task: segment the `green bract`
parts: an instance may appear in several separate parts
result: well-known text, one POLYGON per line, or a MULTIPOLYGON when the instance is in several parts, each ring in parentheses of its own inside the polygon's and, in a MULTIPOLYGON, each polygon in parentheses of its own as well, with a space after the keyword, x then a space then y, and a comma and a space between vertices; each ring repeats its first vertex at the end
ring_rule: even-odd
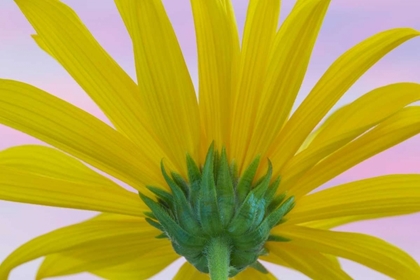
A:
POLYGON ((229 247, 230 257, 230 263, 229 276, 233 276, 250 265, 264 273, 265 269, 257 261, 258 257, 266 252, 264 246, 266 241, 289 241, 284 237, 270 235, 271 229, 282 221, 282 218, 294 207, 294 197, 286 198, 286 194, 276 195, 280 181, 280 177, 272 181, 272 167, 269 161, 267 173, 253 184, 254 178, 260 161, 257 157, 239 178, 236 174, 234 164, 229 165, 225 149, 220 153, 214 152, 214 145, 209 148, 203 168, 201 170, 191 157, 187 156, 188 182, 178 174, 174 173, 168 174, 162 162, 161 167, 162 173, 172 193, 167 192, 159 188, 148 186, 149 190, 156 195, 157 202, 142 194, 139 195, 152 211, 148 216, 147 221, 153 226, 162 231, 158 238, 169 238, 176 252, 184 257, 200 271, 205 273, 209 272, 207 254, 208 246, 212 240, 223 238, 229 247))

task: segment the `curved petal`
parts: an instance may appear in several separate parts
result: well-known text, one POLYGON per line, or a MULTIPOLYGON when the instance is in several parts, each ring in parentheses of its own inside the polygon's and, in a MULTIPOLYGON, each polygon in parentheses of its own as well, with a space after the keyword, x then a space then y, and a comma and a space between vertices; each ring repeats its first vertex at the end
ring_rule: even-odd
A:
POLYGON ((145 254, 141 257, 134 260, 117 266, 106 268, 99 270, 94 270, 90 272, 106 279, 120 280, 133 279, 148 279, 161 271, 169 265, 179 257, 174 251, 172 247, 167 246, 163 247, 160 247, 150 252, 145 254))
POLYGON ((281 226, 274 229, 275 232, 293 240, 293 244, 306 249, 318 251, 321 253, 329 254, 349 259, 364 265, 378 271, 395 279, 418 279, 420 276, 420 267, 411 256, 390 244, 377 238, 368 235, 353 233, 328 231, 296 226, 281 226))
POLYGON ((239 41, 235 18, 230 0, 190 0, 192 7, 196 34, 198 57, 199 85, 199 103, 202 122, 206 136, 206 140, 202 145, 202 159, 204 159, 205 154, 211 142, 215 141, 217 148, 227 142, 229 130, 229 120, 231 109, 231 91, 233 80, 233 74, 234 68, 239 52, 239 41))
POLYGON ((345 146, 341 149, 335 152, 304 174, 301 179, 297 181, 295 185, 290 188, 290 192, 299 197, 307 193, 353 166, 372 156, 389 148, 419 133, 420 131, 420 107, 415 106, 403 109, 378 125, 371 130, 345 146))
POLYGON ((33 37, 38 45, 58 61, 97 104, 118 130, 143 147, 149 155, 159 161, 164 154, 157 145, 147 121, 148 117, 144 105, 141 101, 137 86, 118 64, 111 58, 95 39, 73 10, 60 1, 54 0, 16 0, 17 4, 38 34, 33 37))
POLYGON ((283 263, 287 263, 288 267, 292 268, 303 273, 312 279, 318 279, 322 280, 327 279, 333 280, 340 279, 353 279, 341 269, 339 264, 336 259, 334 260, 327 256, 314 250, 301 248, 293 244, 293 242, 289 243, 276 243, 270 242, 266 245, 270 253, 264 260, 277 264, 283 265, 283 263))
POLYGON ((288 215, 288 223, 301 223, 316 220, 321 220, 333 218, 362 215, 375 215, 377 218, 404 213, 406 214, 420 211, 420 175, 410 175, 389 175, 357 181, 334 187, 300 198, 292 211, 288 215))
POLYGON ((0 152, 0 199, 12 201, 37 204, 116 213, 139 216, 143 216, 148 209, 136 194, 127 191, 106 178, 98 174, 74 159, 56 150, 40 146, 24 146, 8 149, 0 152))
POLYGON ((143 153, 143 149, 134 144, 125 137, 104 123, 80 109, 41 90, 26 84, 14 81, 0 79, 0 123, 4 124, 28 134, 46 142, 117 178, 129 184, 133 187, 142 190, 144 184, 159 184, 165 186, 159 170, 159 159, 149 159, 143 153))
POLYGON ((266 79, 261 94, 261 101, 258 105, 258 112, 255 118, 255 125, 247 152, 247 158, 245 162, 245 166, 252 161, 256 154, 261 153, 266 153, 285 121, 288 117, 298 92, 307 69, 312 51, 322 23, 330 2, 330 0, 308 0, 303 3, 296 5, 281 27, 278 33, 273 47, 271 51, 270 62, 266 75, 266 79))
POLYGON ((209 278, 208 274, 204 274, 199 271, 192 265, 188 262, 185 262, 177 273, 173 279, 174 280, 208 280, 209 278))
POLYGON ((118 215, 104 215, 108 218, 98 219, 94 219, 84 222, 59 229, 38 237, 26 243, 9 255, 0 266, 0 279, 6 279, 11 270, 17 266, 40 257, 69 250, 82 249, 89 245, 96 244, 104 245, 107 244, 131 244, 131 246, 141 248, 143 238, 148 238, 150 239, 159 234, 158 231, 147 224, 144 219, 134 217, 118 215))
POLYGON ((420 33, 412 29, 406 28, 394 29, 380 33, 360 43, 348 51, 335 61, 330 67, 296 111, 287 122, 272 144, 269 154, 277 171, 281 170, 283 166, 296 152, 309 134, 339 99, 357 80, 362 75, 373 65, 386 54, 404 42, 420 34, 420 33))
POLYGON ((420 100, 420 84, 410 83, 398 83, 376 89, 364 95, 353 102, 341 108, 331 115, 316 131, 312 133, 313 137, 305 148, 288 162, 281 171, 282 177, 282 188, 285 189, 299 178, 309 169, 321 160, 382 121, 391 116, 407 105, 416 101, 420 100))
POLYGON ((197 159, 200 133, 200 120, 197 100, 192 82, 176 37, 165 11, 161 0, 145 0, 141 1, 131 0, 115 0, 121 15, 132 38, 135 57, 138 84, 142 99, 149 113, 150 120, 156 133, 160 138, 167 154, 172 156, 181 170, 185 169, 185 156, 187 152, 197 159))
POLYGON ((230 157, 235 159, 240 163, 246 154, 249 138, 254 128, 254 124, 255 116, 258 111, 253 108, 257 108, 261 97, 261 93, 269 62, 270 51, 273 46, 279 19, 280 7, 280 0, 268 1, 251 0, 248 5, 248 9, 244 31, 242 47, 235 75, 235 81, 232 99, 232 109, 228 111, 231 116, 230 133, 230 146, 228 150, 231 154, 230 157))
POLYGON ((179 257, 174 251, 167 239, 163 240, 148 236, 145 237, 140 235, 134 243, 133 240, 119 240, 113 243, 93 242, 88 244, 81 248, 65 251, 58 254, 47 255, 37 273, 37 280, 53 277, 75 274, 83 272, 89 272, 108 279, 146 279, 159 272, 179 257))

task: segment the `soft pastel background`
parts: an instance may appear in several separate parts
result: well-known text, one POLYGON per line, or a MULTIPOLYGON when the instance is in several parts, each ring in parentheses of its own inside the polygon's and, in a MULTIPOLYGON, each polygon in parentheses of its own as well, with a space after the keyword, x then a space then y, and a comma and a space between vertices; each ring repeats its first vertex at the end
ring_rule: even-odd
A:
MULTIPOLYGON (((334 0, 331 6, 315 48, 312 60, 298 102, 302 99, 335 58, 362 39, 388 28, 409 26, 420 30, 420 0, 334 0)), ((103 119, 103 115, 95 105, 62 68, 52 59, 35 45, 30 36, 34 32, 12 0, 0 0, 0 77, 19 80, 35 85, 80 107, 103 119)), ((36 236, 57 228, 84 220, 95 213, 13 203, 0 201, 0 262, 18 246, 36 236)), ((133 58, 129 39, 112 0, 62 0, 75 9, 105 49, 134 77, 133 58)), ((351 88, 337 106, 346 103, 376 87, 402 81, 420 82, 420 39, 414 39, 394 51, 375 66, 351 88)), ((420 135, 365 162, 336 178, 326 185, 329 186, 367 177, 393 173, 420 173, 420 135)), ((411 254, 416 260, 420 261, 420 214, 351 224, 338 229, 376 235, 402 248, 411 254)), ((193 78, 197 83, 197 64, 193 23, 188 0, 163 0, 166 6, 180 40, 185 56, 193 78)), ((0 150, 17 145, 40 142, 21 133, 0 125, 0 150)), ((349 261, 342 261, 344 268, 356 279, 388 279, 378 273, 349 261)), ((10 279, 15 280, 33 279, 40 259, 17 268, 11 275, 10 279)), ((275 275, 284 279, 308 279, 291 270, 269 265, 275 275)), ((242 29, 248 0, 234 0, 240 30, 242 29)), ((169 279, 175 272, 180 263, 179 261, 153 279, 169 279)), ((290 10, 296 0, 283 0, 282 20, 290 10)), ((76 276, 70 276, 62 279, 97 279, 84 273, 76 276)))

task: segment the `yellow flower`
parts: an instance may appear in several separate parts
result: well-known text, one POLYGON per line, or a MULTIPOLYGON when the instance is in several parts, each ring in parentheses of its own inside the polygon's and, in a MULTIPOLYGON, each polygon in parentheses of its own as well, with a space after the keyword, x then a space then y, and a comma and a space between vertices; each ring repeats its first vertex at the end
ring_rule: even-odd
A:
POLYGON ((104 212, 93 219, 40 236, 17 249, 0 265, 0 280, 6 279, 15 266, 46 255, 36 279, 72 274, 86 271, 108 279, 144 279, 156 274, 182 255, 188 260, 174 279, 206 279, 209 271, 213 279, 275 279, 257 260, 263 260, 295 269, 315 279, 351 279, 340 267, 337 257, 353 260, 396 279, 420 279, 420 267, 409 255, 390 244, 369 235, 332 231, 333 227, 355 221, 412 213, 420 210, 420 174, 388 175, 354 182, 312 193, 319 186, 364 160, 420 132, 420 107, 408 105, 420 99, 420 84, 398 83, 373 90, 330 115, 319 127, 315 128, 340 98, 364 72, 390 51, 407 40, 419 35, 417 31, 407 28, 388 30, 367 39, 344 54, 329 68, 295 112, 289 116, 305 73, 314 44, 330 0, 299 0, 278 31, 280 1, 251 0, 241 46, 230 0, 191 0, 196 28, 199 62, 199 102, 175 36, 160 0, 114 0, 133 42, 138 81, 137 85, 99 45, 73 11, 59 0, 15 0, 36 31, 34 38, 38 45, 59 62, 100 107, 112 123, 112 127, 70 104, 32 86, 16 81, 0 80, 0 122, 44 141, 58 149, 33 145, 11 148, 0 152, 0 199, 13 201, 104 212), (83 162, 130 185, 141 197, 87 167, 83 162))

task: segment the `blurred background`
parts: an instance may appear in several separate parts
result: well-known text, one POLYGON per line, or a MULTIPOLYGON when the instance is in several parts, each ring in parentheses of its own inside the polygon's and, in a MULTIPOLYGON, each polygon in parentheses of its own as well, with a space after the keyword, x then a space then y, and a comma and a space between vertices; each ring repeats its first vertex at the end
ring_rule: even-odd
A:
MULTIPOLYGON (((302 100, 331 63, 342 53, 360 41, 380 31, 395 27, 412 27, 420 30, 420 0, 334 0, 331 5, 313 53, 312 60, 298 98, 297 105, 302 100)), ((0 77, 17 80, 32 84, 57 96, 85 110, 107 122, 104 116, 97 107, 63 69, 51 58, 37 47, 30 35, 35 33, 12 0, 0 0, 0 77)), ((0 201, 0 262, 18 246, 35 237, 57 228, 81 221, 95 215, 93 212, 80 211, 14 203, 0 201)), ((103 46, 131 76, 135 77, 131 43, 112 0, 62 0, 75 10, 103 46)), ((377 87, 397 82, 420 82, 420 37, 406 43, 384 58, 363 76, 338 103, 338 107, 377 87)), ((366 161, 327 183, 326 187, 368 177, 394 173, 420 173, 420 135, 366 161)), ((355 223, 337 228, 339 230, 365 233, 375 235, 404 249, 420 263, 420 214, 355 223)), ((197 65, 195 37, 189 0, 163 0, 176 31, 192 76, 197 86, 197 65)), ((42 143, 29 136, 0 125, 0 150, 17 145, 42 143)), ((342 265, 354 279, 389 279, 382 275, 350 261, 343 260, 342 265)), ((34 279, 36 272, 41 260, 35 260, 14 270, 9 279, 13 280, 34 279)), ((299 273, 273 265, 267 267, 280 279, 309 279, 299 273)), ((243 27, 248 1, 242 0, 233 0, 240 32, 243 27)), ((152 279, 170 279, 183 261, 178 261, 152 279)), ((283 21, 296 0, 283 0, 281 15, 283 21)), ((91 275, 81 274, 61 279, 99 279, 91 275)))

